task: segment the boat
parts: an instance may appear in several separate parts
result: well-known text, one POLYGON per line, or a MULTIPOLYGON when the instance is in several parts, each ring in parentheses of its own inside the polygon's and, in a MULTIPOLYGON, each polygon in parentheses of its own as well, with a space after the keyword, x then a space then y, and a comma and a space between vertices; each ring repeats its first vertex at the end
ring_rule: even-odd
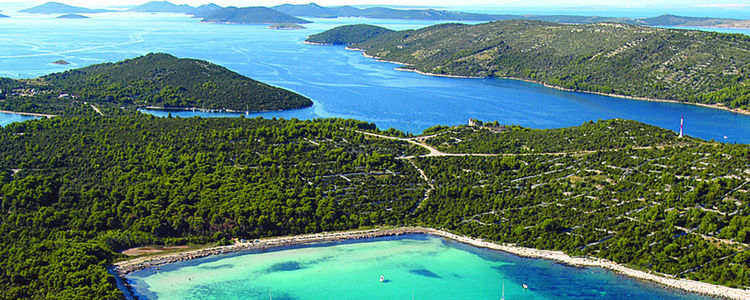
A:
POLYGON ((504 280, 502 283, 502 295, 500 299, 501 300, 505 300, 504 293, 504 280))
POLYGON ((384 282, 385 279, 383 275, 382 274, 379 280, 380 282, 384 282))
POLYGON ((528 285, 525 283, 523 283, 522 286, 524 289, 528 289, 528 285))

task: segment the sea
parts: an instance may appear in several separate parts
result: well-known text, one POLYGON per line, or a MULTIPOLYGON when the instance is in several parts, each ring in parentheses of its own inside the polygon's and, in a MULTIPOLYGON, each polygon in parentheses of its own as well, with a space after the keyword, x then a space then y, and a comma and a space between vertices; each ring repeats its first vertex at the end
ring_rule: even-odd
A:
MULTIPOLYGON (((536 128, 555 128, 575 126, 591 120, 619 118, 632 119, 679 132, 680 118, 684 116, 684 133, 690 136, 731 143, 750 143, 750 116, 692 105, 641 101, 550 89, 537 84, 505 79, 469 79, 436 77, 395 70, 399 65, 380 62, 339 46, 308 45, 303 43, 307 36, 344 24, 370 23, 398 30, 419 28, 439 23, 435 21, 365 19, 361 18, 310 19, 314 23, 304 24, 305 30, 272 30, 263 25, 242 25, 208 24, 182 14, 118 13, 91 14, 89 19, 56 19, 54 15, 36 15, 3 11, 12 18, 0 19, 0 77, 30 78, 98 63, 119 61, 153 52, 165 52, 181 57, 203 59, 223 66, 257 80, 292 90, 311 98, 315 104, 311 107, 292 111, 251 113, 247 117, 314 119, 319 118, 352 118, 375 123, 381 129, 393 128, 416 134, 431 126, 465 124, 470 118, 536 128), (51 64, 60 59, 68 61, 70 65, 51 64)), ((170 112, 179 117, 237 117, 241 115, 202 112, 170 112)), ((145 112, 165 117, 169 112, 144 110, 145 112)), ((750 30, 723 30, 748 34, 750 30)), ((0 114, 0 122, 9 122, 0 114)))
POLYGON ((127 278, 136 297, 151 299, 422 299, 512 299, 710 299, 706 297, 659 286, 652 283, 628 278, 600 268, 577 268, 546 260, 524 258, 502 252, 474 247, 431 235, 417 234, 395 237, 387 237, 261 250, 215 256, 175 263, 128 274, 127 278))

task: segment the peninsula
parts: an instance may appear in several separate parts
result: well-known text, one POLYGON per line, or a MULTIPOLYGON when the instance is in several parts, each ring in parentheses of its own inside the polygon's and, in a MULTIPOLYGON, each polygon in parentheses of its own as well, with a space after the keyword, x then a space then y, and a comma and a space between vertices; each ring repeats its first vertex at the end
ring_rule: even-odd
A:
MULTIPOLYGON (((221 110, 226 111, 263 111, 293 109, 311 106, 312 102, 304 96, 256 81, 217 65, 205 61, 190 59, 181 59, 165 53, 154 53, 115 63, 99 64, 58 73, 49 74, 33 80, 22 80, 4 79, 0 81, 0 90, 12 91, 0 105, 0 109, 11 111, 69 115, 88 114, 92 112, 90 104, 114 114, 135 110, 139 107, 156 106, 167 108, 180 108, 221 110)), ((63 60, 54 63, 63 64, 63 60)))
POLYGON ((226 118, 159 118, 137 114, 67 116, 9 124, 0 129, 0 189, 4 213, 0 215, 0 263, 7 272, 0 273, 0 286, 8 298, 34 298, 42 291, 47 298, 109 298, 121 295, 105 266, 128 259, 120 250, 151 245, 230 244, 233 238, 252 240, 261 238, 398 225, 442 228, 459 240, 524 255, 537 255, 577 263, 572 257, 590 257, 581 265, 597 265, 667 284, 692 280, 690 284, 722 293, 746 293, 750 234, 747 184, 750 180, 750 147, 699 140, 642 123, 617 119, 586 123, 570 128, 540 130, 475 121, 469 126, 436 126, 413 138, 395 130, 379 131, 372 123, 337 119, 302 120, 226 118), (50 285, 45 278, 53 278, 61 284, 50 285))
POLYGON ((404 64, 401 69, 443 76, 490 77, 519 79, 541 83, 552 87, 639 99, 687 102, 744 112, 750 108, 750 80, 746 78, 750 70, 750 39, 746 35, 671 29, 608 23, 572 25, 535 21, 513 20, 470 25, 458 24, 441 24, 420 29, 394 32, 386 29, 376 30, 372 25, 347 25, 310 36, 307 41, 313 43, 331 43, 347 45, 379 59, 404 64))

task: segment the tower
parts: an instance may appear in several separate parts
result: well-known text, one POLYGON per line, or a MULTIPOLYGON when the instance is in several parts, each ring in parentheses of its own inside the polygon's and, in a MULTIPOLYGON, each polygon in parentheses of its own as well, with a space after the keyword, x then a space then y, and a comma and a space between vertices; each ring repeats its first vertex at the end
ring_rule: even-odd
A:
POLYGON ((680 127, 680 131, 678 137, 678 138, 682 138, 683 136, 683 131, 684 119, 684 115, 681 115, 680 127))

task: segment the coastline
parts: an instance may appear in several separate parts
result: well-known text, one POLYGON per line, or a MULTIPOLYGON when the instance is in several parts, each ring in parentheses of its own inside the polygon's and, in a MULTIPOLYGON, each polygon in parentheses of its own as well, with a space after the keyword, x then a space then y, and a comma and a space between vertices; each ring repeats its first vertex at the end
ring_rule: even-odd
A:
MULTIPOLYGON (((418 74, 429 76, 455 78, 469 78, 474 79, 491 78, 515 80, 522 81, 530 83, 539 84, 545 87, 563 91, 585 93, 611 97, 633 100, 656 102, 670 103, 694 105, 714 109, 722 110, 738 114, 750 116, 750 110, 742 109, 734 109, 726 107, 720 104, 709 104, 688 102, 672 100, 622 95, 617 94, 588 91, 570 89, 528 79, 512 77, 490 77, 470 76, 450 75, 430 73, 414 69, 408 69, 401 67, 399 67, 394 70, 401 71, 414 72, 418 74)), ((364 57, 375 59, 380 62, 385 62, 402 65, 402 66, 409 65, 402 62, 384 60, 375 56, 367 54, 363 49, 346 47, 345 50, 360 51, 364 57)))
POLYGON ((278 247, 322 243, 343 240, 349 240, 411 234, 427 234, 444 238, 472 246, 505 252, 523 257, 553 260, 567 265, 579 267, 600 267, 632 278, 649 281, 668 287, 710 296, 715 296, 732 299, 750 299, 750 290, 737 289, 693 280, 677 278, 666 274, 636 270, 614 262, 599 258, 579 257, 573 257, 560 251, 543 250, 521 247, 510 244, 499 244, 456 234, 436 229, 423 227, 403 227, 401 228, 375 229, 301 235, 271 238, 225 246, 219 246, 181 252, 142 257, 119 262, 113 264, 114 273, 122 279, 129 273, 166 264, 215 255, 233 253, 248 250, 268 249, 278 247))
POLYGON ((52 118, 58 116, 56 115, 48 114, 36 113, 20 112, 12 111, 0 110, 0 113, 15 114, 22 115, 39 117, 52 118))

